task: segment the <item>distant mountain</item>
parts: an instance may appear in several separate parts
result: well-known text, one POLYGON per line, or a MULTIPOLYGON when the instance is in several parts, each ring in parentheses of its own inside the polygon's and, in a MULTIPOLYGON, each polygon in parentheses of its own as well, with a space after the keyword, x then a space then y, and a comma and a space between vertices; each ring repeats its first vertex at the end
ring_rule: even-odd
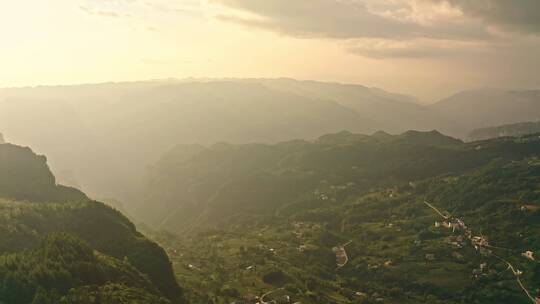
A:
POLYGON ((50 165, 61 181, 73 186, 80 186, 88 194, 125 200, 140 184, 139 176, 144 175, 145 168, 178 144, 212 144, 218 142, 242 143, 259 142, 271 143, 299 138, 315 138, 321 134, 348 130, 352 132, 369 133, 381 129, 391 132, 401 132, 409 129, 430 130, 444 119, 433 117, 426 108, 414 103, 412 98, 358 85, 346 85, 286 79, 231 79, 226 80, 176 81, 155 81, 128 83, 10 89, 0 89, 0 130, 8 134, 14 143, 32 146, 36 151, 48 155, 50 165), (110 172, 104 177, 103 171, 110 172))
POLYGON ((377 88, 369 88, 364 86, 348 84, 328 83, 312 81, 297 81, 289 79, 274 79, 272 80, 258 80, 268 87, 278 90, 297 93, 296 94, 313 98, 333 101, 347 108, 355 111, 363 116, 378 124, 371 125, 371 130, 380 129, 392 133, 399 133, 409 130, 419 130, 424 131, 434 129, 439 129, 442 131, 452 130, 453 126, 451 122, 446 120, 445 116, 433 113, 427 108, 419 104, 414 98, 409 96, 391 93, 385 91, 377 88))
POLYGON ((476 129, 470 132, 467 139, 474 140, 481 140, 500 137, 513 136, 511 137, 526 135, 536 133, 540 133, 540 122, 519 122, 521 123, 510 124, 492 127, 476 129))
POLYGON ((45 157, 34 154, 30 149, 9 144, 0 144, 0 303, 24 304, 31 303, 91 303, 118 304, 141 303, 183 303, 182 291, 178 286, 172 272, 170 261, 162 248, 145 238, 125 216, 101 203, 90 200, 79 190, 57 185, 54 177, 47 166, 45 157))
POLYGON ((487 90, 463 92, 431 106, 418 105, 414 98, 364 86, 288 79, 212 79, 206 80, 173 80, 69 86, 0 89, 0 129, 16 144, 31 146, 41 154, 46 154, 53 172, 62 183, 76 187, 95 197, 118 199, 127 203, 140 186, 147 167, 156 161, 165 153, 180 144, 194 144, 211 145, 218 142, 241 144, 256 142, 271 143, 296 139, 312 139, 324 134, 347 130, 354 133, 370 134, 378 130, 394 134, 412 130, 424 131, 435 130, 463 139, 474 128, 538 119, 538 91, 507 91, 487 90))
POLYGON ((451 96, 428 107, 433 111, 445 117, 459 126, 458 132, 460 136, 465 137, 471 130, 505 124, 509 124, 526 121, 534 121, 540 119, 540 91, 531 90, 527 91, 512 91, 492 89, 482 89, 484 90, 465 91, 451 96))

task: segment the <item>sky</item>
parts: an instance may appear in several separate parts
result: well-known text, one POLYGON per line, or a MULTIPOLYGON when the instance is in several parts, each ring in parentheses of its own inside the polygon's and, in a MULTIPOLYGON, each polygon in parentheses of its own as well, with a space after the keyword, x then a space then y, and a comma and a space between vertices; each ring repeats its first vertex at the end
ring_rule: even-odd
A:
POLYGON ((490 87, 521 89, 540 89, 540 1, 534 0, 185 0, 0 0, 0 87, 70 84, 173 78, 217 78, 286 77, 360 84, 415 96, 422 102, 433 102, 462 90, 490 87))

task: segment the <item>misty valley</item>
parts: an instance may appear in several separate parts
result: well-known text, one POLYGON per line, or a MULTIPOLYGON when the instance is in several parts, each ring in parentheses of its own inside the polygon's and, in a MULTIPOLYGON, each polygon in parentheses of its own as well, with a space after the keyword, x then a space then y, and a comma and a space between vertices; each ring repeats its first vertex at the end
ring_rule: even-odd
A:
POLYGON ((540 33, 540 0, 0 0, 0 304, 540 304, 540 33))

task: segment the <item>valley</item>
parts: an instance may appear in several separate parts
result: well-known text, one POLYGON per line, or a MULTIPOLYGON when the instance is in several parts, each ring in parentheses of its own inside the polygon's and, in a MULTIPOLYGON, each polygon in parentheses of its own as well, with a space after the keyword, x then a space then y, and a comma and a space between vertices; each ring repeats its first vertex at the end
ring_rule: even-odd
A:
MULTIPOLYGON (((178 233, 148 231, 149 235, 165 247, 171 257, 179 283, 187 287, 186 295, 192 302, 225 303, 256 303, 266 293, 279 289, 274 298, 266 296, 278 303, 458 303, 473 301, 477 303, 529 303, 537 297, 540 274, 539 262, 525 257, 524 253, 539 254, 537 201, 539 176, 536 161, 540 146, 536 135, 519 138, 508 138, 465 144, 430 132, 403 135, 378 141, 378 153, 382 154, 386 145, 404 152, 407 145, 422 146, 415 154, 408 153, 405 164, 421 158, 424 165, 421 172, 433 172, 412 178, 398 178, 412 176, 409 167, 400 166, 402 154, 384 154, 386 162, 394 163, 391 167, 375 166, 377 174, 384 173, 376 183, 363 186, 358 177, 343 169, 344 150, 351 146, 362 145, 375 139, 343 133, 324 136, 324 151, 332 151, 334 164, 317 161, 299 166, 298 151, 288 146, 287 153, 296 154, 295 162, 278 161, 280 171, 285 164, 296 168, 296 176, 302 180, 316 174, 317 170, 327 170, 313 186, 298 187, 307 182, 293 181, 296 193, 290 194, 286 184, 273 183, 268 204, 274 204, 272 209, 243 205, 254 203, 257 199, 237 202, 235 195, 222 197, 230 185, 216 185, 219 192, 206 208, 229 208, 228 217, 213 218, 211 210, 201 213, 207 219, 187 231, 181 228, 178 233), (452 150, 455 156, 444 155, 449 164, 428 160, 441 152, 424 154, 418 151, 435 148, 452 150), (307 176, 297 171, 301 169, 315 172, 307 176), (291 199, 285 205, 281 204, 283 194, 291 199), (342 255, 341 247, 346 248, 347 259, 342 255)), ((259 167, 263 172, 244 169, 222 177, 243 191, 257 189, 256 176, 270 174, 259 167), (238 177, 246 173, 250 178, 238 177)), ((264 150, 250 148, 242 158, 242 164, 264 150)), ((367 155, 355 154, 347 163, 367 155)), ((301 150, 311 150, 309 143, 303 143, 301 150)), ((230 164, 231 158, 217 158, 211 157, 230 164)), ((212 170, 214 177, 223 175, 212 170)), ((371 171, 362 171, 362 178, 371 171)))

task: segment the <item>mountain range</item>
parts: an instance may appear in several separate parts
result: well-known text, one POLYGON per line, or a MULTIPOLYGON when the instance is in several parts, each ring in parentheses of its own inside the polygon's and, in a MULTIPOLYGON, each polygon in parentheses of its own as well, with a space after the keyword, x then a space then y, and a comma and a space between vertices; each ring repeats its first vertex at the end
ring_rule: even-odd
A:
POLYGON ((52 170, 62 183, 80 188, 94 197, 130 201, 141 186, 148 166, 179 144, 196 144, 209 145, 219 142, 238 144, 254 142, 273 143, 300 138, 315 138, 322 134, 348 130, 355 133, 371 134, 379 129, 394 135, 408 130, 436 130, 463 140, 472 129, 490 126, 497 122, 511 123, 537 119, 540 114, 538 91, 479 90, 463 92, 429 106, 418 104, 414 98, 363 86, 288 79, 216 79, 212 80, 172 80, 68 86, 0 89, 0 128, 8 140, 18 144, 32 146, 34 150, 47 155, 52 170))

